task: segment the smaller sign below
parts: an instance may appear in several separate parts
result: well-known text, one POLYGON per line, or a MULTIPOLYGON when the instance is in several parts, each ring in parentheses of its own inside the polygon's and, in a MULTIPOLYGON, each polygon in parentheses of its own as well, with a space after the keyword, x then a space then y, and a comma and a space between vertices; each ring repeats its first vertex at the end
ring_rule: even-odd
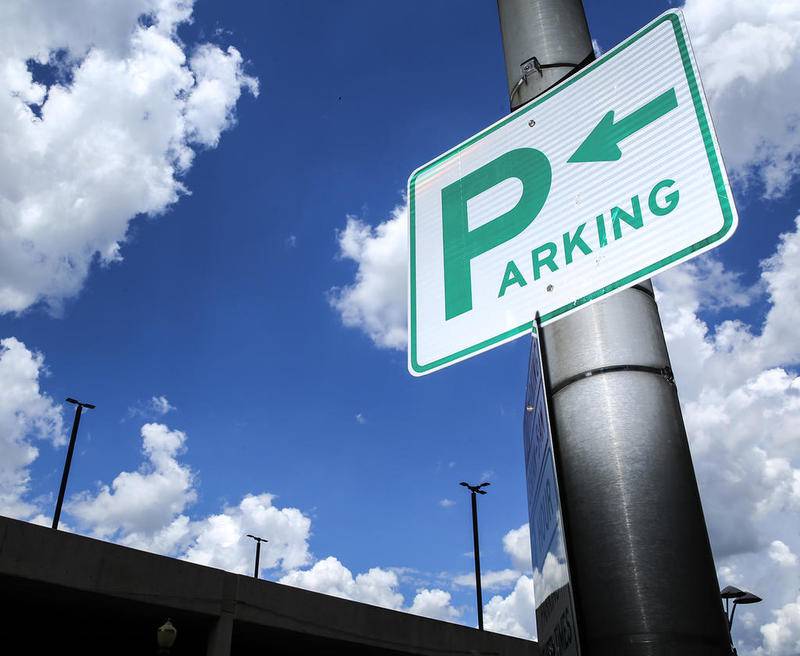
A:
POLYGON ((534 336, 532 340, 523 430, 533 574, 537 637, 541 653, 548 656, 580 656, 580 650, 574 603, 570 581, 556 471, 548 405, 548 397, 540 348, 540 341, 534 336))

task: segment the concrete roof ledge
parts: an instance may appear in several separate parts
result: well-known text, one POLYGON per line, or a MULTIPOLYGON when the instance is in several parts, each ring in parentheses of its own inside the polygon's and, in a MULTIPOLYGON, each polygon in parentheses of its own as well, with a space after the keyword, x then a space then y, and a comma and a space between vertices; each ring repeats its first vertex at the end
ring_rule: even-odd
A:
POLYGON ((316 640, 363 646, 363 653, 403 653, 439 656, 446 654, 506 654, 510 656, 538 656, 538 643, 352 601, 236 574, 16 520, 0 516, 0 590, 8 580, 36 583, 37 596, 50 585, 87 595, 155 606, 204 617, 211 623, 228 616, 255 640, 263 633, 266 641, 271 632, 286 635, 309 636, 316 640))

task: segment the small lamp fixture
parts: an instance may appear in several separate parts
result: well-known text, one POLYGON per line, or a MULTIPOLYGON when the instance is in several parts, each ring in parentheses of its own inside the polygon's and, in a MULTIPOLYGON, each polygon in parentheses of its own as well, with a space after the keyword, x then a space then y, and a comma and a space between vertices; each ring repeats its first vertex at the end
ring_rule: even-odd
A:
POLYGON ((733 586, 727 586, 720 592, 720 596, 725 602, 725 612, 728 622, 729 633, 732 629, 733 621, 735 614, 736 606, 743 604, 752 604, 762 602, 761 598, 750 592, 741 590, 733 586), (732 608, 729 608, 729 601, 732 600, 732 608))
POLYGON ((742 597, 747 593, 733 586, 727 586, 721 590, 720 595, 722 599, 729 599, 742 597))
POLYGON ((159 649, 159 653, 164 654, 168 654, 176 639, 177 634, 177 630, 169 618, 157 630, 157 641, 159 649))

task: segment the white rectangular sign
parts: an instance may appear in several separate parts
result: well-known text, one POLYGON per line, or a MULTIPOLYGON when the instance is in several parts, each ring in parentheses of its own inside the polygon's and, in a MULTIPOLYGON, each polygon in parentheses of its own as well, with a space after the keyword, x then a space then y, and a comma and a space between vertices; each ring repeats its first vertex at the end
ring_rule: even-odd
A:
POLYGON ((737 215, 681 12, 669 11, 588 66, 522 108, 415 171, 410 178, 409 370, 415 375, 427 374, 530 332, 534 313, 540 311, 543 325, 719 245, 735 231, 737 215))

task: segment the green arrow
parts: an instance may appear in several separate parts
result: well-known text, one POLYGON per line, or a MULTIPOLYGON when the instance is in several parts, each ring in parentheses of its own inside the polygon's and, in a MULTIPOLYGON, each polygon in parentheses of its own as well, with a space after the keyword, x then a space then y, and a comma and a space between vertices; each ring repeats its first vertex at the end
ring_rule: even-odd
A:
POLYGON ((652 100, 642 107, 615 123, 614 118, 614 110, 607 112, 574 153, 569 159, 567 163, 587 162, 616 161, 620 159, 622 154, 618 144, 623 140, 669 112, 677 106, 677 100, 674 87, 652 100))

